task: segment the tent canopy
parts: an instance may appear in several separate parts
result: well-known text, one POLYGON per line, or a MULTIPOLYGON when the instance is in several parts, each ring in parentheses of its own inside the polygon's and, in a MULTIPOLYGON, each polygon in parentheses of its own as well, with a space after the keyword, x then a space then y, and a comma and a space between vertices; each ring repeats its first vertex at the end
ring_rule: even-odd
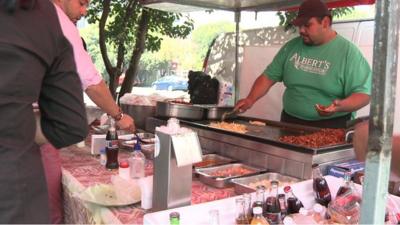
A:
MULTIPOLYGON (((303 0, 140 0, 140 3, 148 7, 166 11, 179 12, 185 12, 201 10, 208 9, 215 9, 233 11, 237 12, 240 11, 273 11, 296 10, 299 6, 303 0)), ((345 7, 359 5, 374 4, 376 0, 325 0, 329 8, 345 7)))

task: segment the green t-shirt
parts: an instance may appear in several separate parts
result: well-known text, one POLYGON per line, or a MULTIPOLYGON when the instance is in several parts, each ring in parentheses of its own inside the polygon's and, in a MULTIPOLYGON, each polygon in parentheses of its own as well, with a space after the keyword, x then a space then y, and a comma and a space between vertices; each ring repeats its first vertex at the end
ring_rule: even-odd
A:
POLYGON ((300 37, 295 38, 284 45, 275 57, 272 62, 265 70, 263 74, 267 76, 274 81, 283 82, 286 87, 283 97, 283 107, 286 113, 301 119, 308 120, 319 120, 332 118, 345 115, 347 112, 336 113, 329 117, 320 117, 314 107, 315 104, 330 105, 334 99, 343 99, 349 96, 353 93, 364 93, 370 95, 371 89, 371 70, 369 64, 355 45, 338 34, 337 37, 324 45, 318 46, 309 46, 305 45, 300 37))

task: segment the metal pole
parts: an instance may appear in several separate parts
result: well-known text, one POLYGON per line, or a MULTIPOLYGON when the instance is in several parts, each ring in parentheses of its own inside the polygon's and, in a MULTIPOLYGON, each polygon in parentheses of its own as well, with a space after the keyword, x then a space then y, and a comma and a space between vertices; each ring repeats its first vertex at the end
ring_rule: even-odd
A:
POLYGON ((365 172, 365 180, 363 188, 363 197, 361 211, 361 224, 384 224, 384 219, 389 177, 391 156, 393 127, 397 67, 399 16, 399 0, 378 0, 376 6, 373 69, 373 76, 372 95, 369 128, 369 134, 367 158, 365 172))
POLYGON ((235 72, 234 83, 235 89, 234 102, 236 103, 237 100, 239 100, 239 39, 240 32, 239 29, 240 28, 239 26, 241 18, 241 12, 239 11, 235 11, 235 20, 236 26, 235 45, 235 72))

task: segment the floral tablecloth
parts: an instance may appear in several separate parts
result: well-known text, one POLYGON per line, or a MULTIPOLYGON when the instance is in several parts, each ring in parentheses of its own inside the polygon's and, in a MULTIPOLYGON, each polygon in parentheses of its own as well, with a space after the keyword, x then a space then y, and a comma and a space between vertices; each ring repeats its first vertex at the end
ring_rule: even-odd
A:
MULTIPOLYGON (((62 173, 62 177, 65 217, 65 223, 70 224, 143 224, 143 217, 146 212, 140 208, 140 203, 128 206, 120 207, 105 207, 85 202, 76 196, 90 186, 101 183, 111 183, 111 176, 117 174, 117 171, 107 171, 104 166, 100 165, 98 156, 91 156, 89 146, 81 148, 74 146, 61 150, 62 173)), ((219 189, 213 188, 202 183, 194 178, 192 185, 192 204, 196 204, 225 198, 230 197, 235 195, 233 188, 219 189)), ((152 175, 153 171, 152 161, 146 161, 146 176, 152 175)), ((119 158, 120 160, 128 158, 129 153, 124 151, 120 151, 119 158)))

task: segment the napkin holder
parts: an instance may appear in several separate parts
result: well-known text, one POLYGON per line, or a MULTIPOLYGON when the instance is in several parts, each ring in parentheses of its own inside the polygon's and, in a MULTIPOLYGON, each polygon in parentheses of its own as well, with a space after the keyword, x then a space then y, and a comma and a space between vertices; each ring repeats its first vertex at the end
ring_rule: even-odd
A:
MULTIPOLYGON (((152 204, 152 211, 157 211, 189 205, 191 204, 192 182, 192 163, 178 167, 177 160, 173 145, 173 139, 171 135, 156 130, 156 145, 154 163, 153 197, 152 204)), ((193 150, 196 151, 201 148, 198 145, 198 148, 188 148, 188 152, 193 150)), ((197 155, 198 151, 194 154, 197 155)), ((201 149, 200 151, 200 157, 201 155, 201 149)))

